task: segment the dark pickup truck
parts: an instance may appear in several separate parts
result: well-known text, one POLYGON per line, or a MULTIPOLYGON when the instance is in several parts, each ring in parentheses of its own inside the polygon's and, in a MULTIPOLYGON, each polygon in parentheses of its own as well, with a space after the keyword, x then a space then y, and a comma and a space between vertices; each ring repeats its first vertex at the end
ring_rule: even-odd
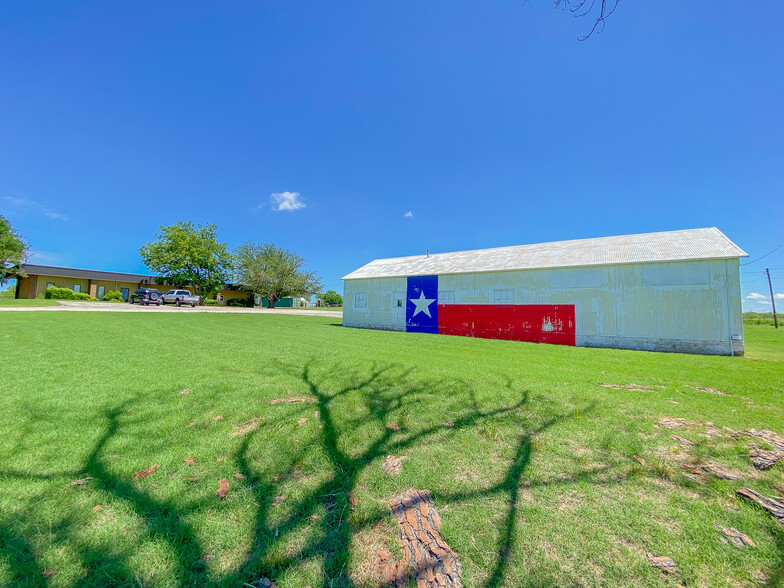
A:
POLYGON ((146 305, 153 304, 157 306, 161 305, 162 301, 160 292, 156 289, 147 288, 143 288, 137 290, 130 295, 129 301, 132 305, 137 302, 141 305, 146 305))

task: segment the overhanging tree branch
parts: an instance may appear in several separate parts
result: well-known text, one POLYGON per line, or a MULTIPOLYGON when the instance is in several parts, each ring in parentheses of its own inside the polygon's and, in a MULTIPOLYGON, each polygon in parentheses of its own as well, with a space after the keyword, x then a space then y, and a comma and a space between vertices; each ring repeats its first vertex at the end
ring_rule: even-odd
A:
MULTIPOLYGON (((604 30, 606 19, 614 13, 620 1, 621 0, 601 0, 597 4, 597 0, 554 0, 555 8, 560 8, 563 10, 567 10, 577 18, 582 18, 588 16, 594 19, 593 24, 589 32, 584 35, 578 35, 578 40, 583 41, 587 39, 595 32, 599 34, 604 30), (598 13, 594 10, 598 7, 598 13)), ((523 0, 523 4, 527 4, 528 0, 523 0)))

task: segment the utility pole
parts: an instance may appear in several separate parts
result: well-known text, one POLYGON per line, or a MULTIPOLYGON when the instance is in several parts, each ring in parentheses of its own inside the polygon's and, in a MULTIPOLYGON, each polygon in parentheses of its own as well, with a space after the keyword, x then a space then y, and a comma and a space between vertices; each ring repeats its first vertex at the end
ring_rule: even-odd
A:
POLYGON ((771 281, 769 267, 765 271, 768 279, 773 313, 774 322, 774 326, 777 330, 778 327, 774 295, 772 287, 772 283, 771 281))

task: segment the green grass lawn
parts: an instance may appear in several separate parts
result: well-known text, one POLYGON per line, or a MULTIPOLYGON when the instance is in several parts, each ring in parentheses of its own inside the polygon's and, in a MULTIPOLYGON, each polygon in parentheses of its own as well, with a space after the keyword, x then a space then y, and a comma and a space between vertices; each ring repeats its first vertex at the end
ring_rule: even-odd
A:
POLYGON ((57 306, 58 304, 57 300, 45 299, 24 299, 0 298, 0 306, 23 307, 36 307, 57 306))
POLYGON ((747 357, 734 358, 591 349, 341 328, 338 318, 250 314, 56 313, 0 313, 0 345, 5 369, 0 388, 0 585, 103 586, 240 586, 267 576, 283 587, 379 586, 378 550, 401 554, 388 501, 410 488, 432 490, 443 521, 443 537, 462 559, 465 586, 735 586, 784 584, 784 530, 764 511, 736 498, 734 490, 745 485, 769 496, 784 495, 783 463, 760 473, 749 464, 750 436, 731 438, 725 429, 769 428, 784 434, 784 330, 763 326, 746 327, 747 357), (680 464, 694 468, 713 462, 741 475, 736 481, 705 474, 690 482, 680 464), (757 546, 740 550, 723 542, 713 522, 745 532, 757 546), (674 558, 677 570, 668 576, 648 564, 646 553, 674 558), (385 474, 380 466, 387 454, 408 456, 398 477, 385 474), (655 424, 662 417, 682 417, 695 424, 676 431, 655 424), (228 479, 231 488, 223 500, 216 496, 219 480, 228 479), (270 404, 270 399, 300 396, 309 402, 270 404), (134 473, 159 464, 151 475, 135 481, 134 473), (674 433, 695 443, 687 448, 669 437, 674 433), (727 396, 695 389, 716 388, 727 396))

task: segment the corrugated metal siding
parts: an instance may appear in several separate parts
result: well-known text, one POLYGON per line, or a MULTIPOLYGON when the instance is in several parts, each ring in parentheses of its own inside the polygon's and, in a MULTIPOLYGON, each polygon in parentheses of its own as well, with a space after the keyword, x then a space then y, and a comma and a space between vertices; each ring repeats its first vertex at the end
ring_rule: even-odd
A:
MULTIPOLYGON (((647 264, 599 266, 590 272, 568 269, 546 269, 484 273, 439 275, 439 302, 446 291, 456 304, 493 304, 496 290, 513 290, 515 305, 532 304, 575 305, 577 344, 611 347, 658 348, 671 342, 673 349, 678 349, 678 342, 687 342, 690 350, 729 348, 729 339, 732 334, 743 335, 738 259, 647 264), (709 276, 708 284, 667 284, 667 274, 671 275, 673 282, 682 281, 684 273, 709 276), (642 267, 654 267, 661 283, 649 287, 642 283, 642 267)), ((405 317, 392 309, 395 290, 405 292, 405 278, 378 278, 345 281, 344 324, 350 326, 405 330, 405 317), (358 310, 352 308, 356 292, 368 293, 368 309, 358 310)), ((742 350, 741 340, 734 345, 742 350)))
POLYGON ((402 309, 398 309, 394 304, 395 293, 405 296, 406 288, 406 278, 379 278, 346 283, 344 289, 343 322, 344 326, 361 327, 394 330, 405 330, 405 300, 402 309), (367 308, 359 309, 354 306, 356 293, 367 293, 367 308))
POLYGON ((575 240, 458 252, 375 260, 345 276, 343 280, 403 276, 460 274, 531 269, 560 268, 676 261, 737 258, 748 256, 716 228, 707 228, 655 233, 575 240))

